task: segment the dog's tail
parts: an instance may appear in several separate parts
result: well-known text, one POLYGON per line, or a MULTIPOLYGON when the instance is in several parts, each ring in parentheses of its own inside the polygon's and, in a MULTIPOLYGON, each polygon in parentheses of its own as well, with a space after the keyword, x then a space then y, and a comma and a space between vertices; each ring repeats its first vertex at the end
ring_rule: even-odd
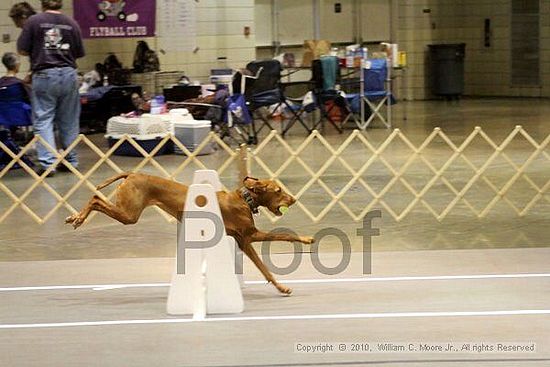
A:
POLYGON ((131 174, 133 174, 130 172, 125 172, 114 176, 108 179, 96 187, 97 190, 100 190, 111 184, 116 181, 121 179, 126 178, 131 174))

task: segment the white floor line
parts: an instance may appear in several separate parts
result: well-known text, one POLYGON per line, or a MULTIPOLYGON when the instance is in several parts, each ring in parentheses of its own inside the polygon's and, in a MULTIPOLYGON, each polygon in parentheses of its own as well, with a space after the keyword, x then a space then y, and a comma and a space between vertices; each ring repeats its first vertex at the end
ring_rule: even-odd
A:
POLYGON ((208 322, 212 323, 223 322, 269 321, 294 320, 320 320, 353 319, 397 318, 415 318, 438 317, 465 317, 500 316, 541 315, 546 315, 550 314, 550 310, 506 310, 504 311, 467 311, 445 312, 408 312, 386 313, 372 313, 338 314, 300 315, 264 316, 234 317, 214 317, 201 320, 197 320, 190 318, 166 319, 133 320, 91 321, 76 322, 54 323, 14 324, 0 324, 0 329, 25 329, 48 328, 82 327, 124 325, 168 324, 175 324, 201 322, 208 322))
MULTIPOLYGON (((341 278, 305 279, 280 279, 281 283, 290 284, 334 283, 354 283, 373 282, 396 281, 414 281, 455 280, 503 279, 540 278, 550 278, 550 273, 520 273, 516 274, 492 274, 470 275, 421 276, 373 277, 341 278)), ((45 286, 7 287, 0 288, 0 292, 40 291, 53 290, 90 289, 98 291, 125 288, 169 287, 171 283, 146 283, 144 284, 111 284, 89 285, 67 285, 45 286)), ((258 281, 245 281, 246 285, 266 284, 266 281, 260 280, 258 281)))

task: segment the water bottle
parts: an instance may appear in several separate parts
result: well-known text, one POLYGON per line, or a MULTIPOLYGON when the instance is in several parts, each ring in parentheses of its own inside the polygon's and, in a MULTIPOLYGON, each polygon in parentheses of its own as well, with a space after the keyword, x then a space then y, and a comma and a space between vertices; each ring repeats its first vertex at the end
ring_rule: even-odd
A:
POLYGON ((151 114, 161 114, 165 112, 165 100, 164 96, 160 95, 159 96, 155 96, 151 101, 151 114))
POLYGON ((354 60, 354 52, 350 50, 348 50, 346 54, 346 67, 349 68, 353 68, 354 60))

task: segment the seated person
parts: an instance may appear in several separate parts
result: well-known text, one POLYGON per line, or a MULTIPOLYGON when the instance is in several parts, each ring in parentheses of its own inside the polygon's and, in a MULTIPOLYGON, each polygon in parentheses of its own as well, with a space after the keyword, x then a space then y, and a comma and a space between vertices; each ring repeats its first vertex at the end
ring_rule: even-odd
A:
POLYGON ((12 52, 8 52, 3 55, 2 60, 3 65, 6 67, 7 71, 6 75, 0 78, 0 90, 9 89, 9 93, 2 93, 0 96, 0 102, 13 101, 24 102, 28 104, 30 103, 29 88, 23 81, 17 77, 20 67, 20 60, 18 55, 12 52))
POLYGON ((20 60, 17 54, 10 52, 6 52, 2 58, 2 62, 7 70, 7 74, 0 78, 0 124, 11 129, 13 133, 18 126, 28 126, 32 124, 32 110, 30 104, 30 91, 28 85, 16 76, 20 67, 20 60))
MULTIPOLYGON (((32 124, 32 117, 29 94, 29 91, 23 81, 17 77, 20 65, 19 57, 15 53, 9 52, 2 57, 2 62, 7 70, 7 74, 0 78, 0 141, 10 149, 15 154, 19 154, 19 148, 12 139, 17 140, 16 131, 19 126, 28 126, 32 124), (10 130, 2 129, 2 127, 8 128, 10 130)), ((0 169, 10 163, 11 159, 8 154, 0 150, 0 169)), ((32 166, 33 164, 24 155, 23 159, 27 165, 32 166)), ((25 136, 19 140, 26 141, 29 139, 25 136)), ((14 168, 20 167, 17 163, 14 168)))

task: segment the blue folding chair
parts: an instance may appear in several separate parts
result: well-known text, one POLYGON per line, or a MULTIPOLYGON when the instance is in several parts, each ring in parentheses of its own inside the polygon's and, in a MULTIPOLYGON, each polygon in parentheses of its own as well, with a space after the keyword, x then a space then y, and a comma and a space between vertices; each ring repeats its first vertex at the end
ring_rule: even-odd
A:
POLYGON ((361 120, 356 122, 359 128, 366 129, 377 117, 387 128, 391 128, 392 122, 391 107, 395 100, 392 95, 391 88, 390 70, 388 67, 388 61, 384 58, 379 59, 372 59, 366 60, 362 69, 360 85, 360 94, 348 94, 346 97, 350 103, 353 113, 361 113, 361 120), (369 116, 365 119, 367 112, 370 112, 369 116), (371 111, 366 111, 366 106, 371 111))
MULTIPOLYGON (((26 102, 27 94, 22 83, 16 83, 0 88, 0 127, 4 127, 5 130, 0 131, 0 141, 11 151, 17 155, 19 152, 19 147, 13 140, 9 131, 22 126, 28 126, 32 125, 32 111, 31 106, 26 102)), ((12 160, 6 151, 0 150, 0 169, 6 166, 12 160)), ((24 155, 23 160, 27 165, 32 166, 32 162, 24 155)), ((18 168, 20 167, 17 163, 13 168, 18 168)))
POLYGON ((11 127, 28 126, 32 125, 32 111, 31 107, 27 101, 25 101, 27 94, 21 82, 0 88, 0 125, 8 128, 11 127))

